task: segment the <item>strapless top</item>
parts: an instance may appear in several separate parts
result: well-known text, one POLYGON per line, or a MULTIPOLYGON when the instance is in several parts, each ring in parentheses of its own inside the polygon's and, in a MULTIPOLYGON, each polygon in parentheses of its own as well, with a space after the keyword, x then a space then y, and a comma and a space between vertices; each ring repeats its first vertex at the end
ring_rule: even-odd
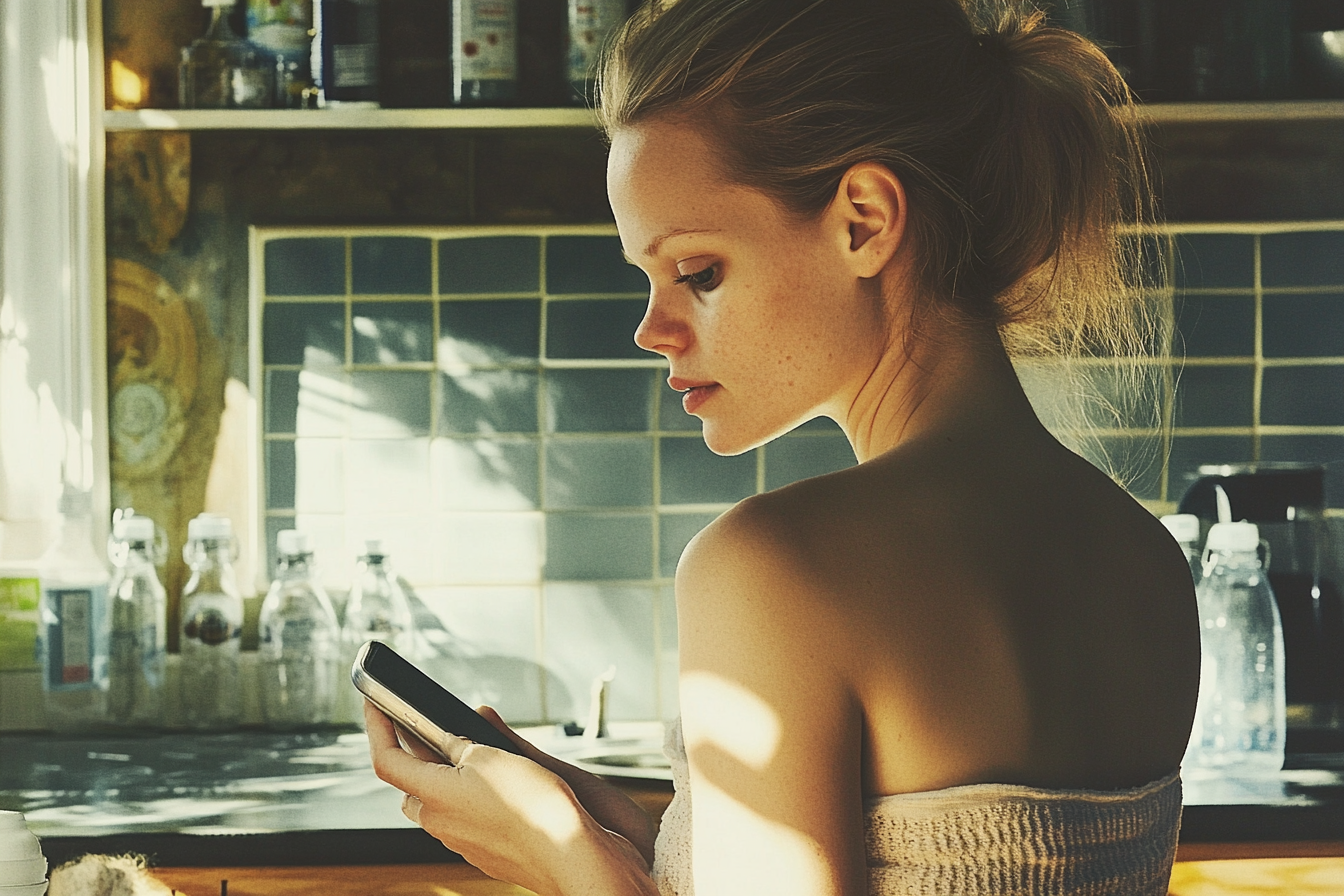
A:
MULTIPOLYGON (((1001 784, 976 784, 935 791, 875 797, 865 801, 865 842, 869 895, 908 894, 1023 896, 1166 896, 1181 818, 1182 792, 1178 770, 1163 778, 1138 788, 1117 791, 1053 790, 1001 784)), ((665 749, 672 768, 676 792, 663 817, 655 849, 653 875, 662 896, 693 896, 691 849, 691 802, 686 755, 679 722, 669 727, 665 749)))

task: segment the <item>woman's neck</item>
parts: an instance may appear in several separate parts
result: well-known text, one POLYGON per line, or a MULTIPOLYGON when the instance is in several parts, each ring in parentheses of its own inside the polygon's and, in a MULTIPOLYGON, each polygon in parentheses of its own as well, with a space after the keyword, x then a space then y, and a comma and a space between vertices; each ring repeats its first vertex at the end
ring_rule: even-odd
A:
POLYGON ((1005 437, 1010 433, 1045 433, 1024 392, 995 328, 985 325, 973 328, 949 325, 916 342, 909 351, 893 345, 849 397, 848 403, 836 416, 860 463, 912 441, 961 433, 994 433, 1005 437))

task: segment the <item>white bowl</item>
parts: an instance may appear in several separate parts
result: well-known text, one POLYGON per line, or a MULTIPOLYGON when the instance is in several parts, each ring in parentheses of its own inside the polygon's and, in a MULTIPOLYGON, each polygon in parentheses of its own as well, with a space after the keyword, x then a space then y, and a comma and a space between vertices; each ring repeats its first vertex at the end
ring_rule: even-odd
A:
POLYGON ((0 887, 0 896, 42 896, 45 892, 49 883, 45 880, 35 884, 16 886, 0 887))
POLYGON ((47 861, 43 856, 38 858, 4 861, 0 861, 0 895, 5 887, 33 885, 46 879, 47 861))
MULTIPOLYGON (((42 858, 43 854, 38 839, 27 829, 23 814, 19 812, 0 810, 0 861, 13 861, 27 859, 42 858)), ((11 894, 0 894, 0 896, 11 896, 11 894)))

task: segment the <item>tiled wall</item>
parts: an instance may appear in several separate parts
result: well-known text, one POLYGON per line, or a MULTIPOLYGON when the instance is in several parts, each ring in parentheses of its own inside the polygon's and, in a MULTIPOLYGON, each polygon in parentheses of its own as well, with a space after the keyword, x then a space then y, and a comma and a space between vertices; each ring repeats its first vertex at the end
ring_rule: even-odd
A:
POLYGON ((666 363, 631 341, 647 296, 647 278, 624 261, 612 226, 543 228, 426 228, 351 231, 257 230, 253 260, 263 266, 260 347, 265 387, 263 412, 266 533, 295 525, 311 533, 328 578, 339 588, 363 537, 382 537, 425 608, 432 671, 465 697, 494 703, 512 719, 582 719, 591 678, 616 665, 609 709, 616 718, 658 718, 675 713, 675 618, 670 583, 681 549, 704 524, 740 498, 855 462, 847 442, 832 423, 817 421, 761 449, 731 459, 712 455, 666 382, 666 363))
MULTIPOLYGON (((1178 338, 1173 353, 1185 361, 1179 374, 1172 453, 1163 498, 1178 500, 1199 464, 1285 461, 1327 463, 1327 501, 1332 508, 1344 508, 1344 222, 1294 225, 1180 226, 1173 235, 1178 338)), ((1147 489, 1153 498, 1156 484, 1150 480, 1147 489)))
MULTIPOLYGON (((834 425, 820 420, 747 455, 727 459, 711 454, 665 381, 665 363, 630 340, 644 307, 647 280, 624 261, 611 226, 578 227, 256 230, 252 252, 260 286, 266 533, 295 525, 312 533, 329 579, 339 588, 363 537, 383 537, 423 605, 431 671, 466 696, 497 704, 512 719, 582 718, 591 678, 616 665, 610 710, 618 718, 662 718, 675 713, 675 618, 670 585, 677 558, 691 535, 732 503, 751 494, 854 463, 848 444, 834 425)), ((1158 506, 1178 500, 1199 465, 1259 460, 1344 461, 1344 226, 1178 227, 1158 241, 1173 263, 1178 384, 1170 461, 1157 460, 1132 483, 1134 492, 1158 506)), ((1344 463, 1329 475, 1333 507, 1344 508, 1344 463)))

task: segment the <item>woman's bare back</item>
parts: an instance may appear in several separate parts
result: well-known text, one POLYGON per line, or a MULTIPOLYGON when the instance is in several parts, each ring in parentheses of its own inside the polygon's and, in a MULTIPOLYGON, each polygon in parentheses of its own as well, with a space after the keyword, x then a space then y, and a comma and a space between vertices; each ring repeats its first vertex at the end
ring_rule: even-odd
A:
POLYGON ((816 587, 816 607, 798 614, 824 642, 818 650, 838 663, 862 713, 863 788, 866 795, 922 791, 982 782, 1014 783, 1049 788, 1118 789, 1142 785, 1168 774, 1178 765, 1185 747, 1198 687, 1198 633, 1191 584, 1183 556, 1157 521, 1111 480, 1059 444, 1032 420, 1009 430, 935 437, 902 446, 861 466, 760 497, 752 510, 783 529, 816 587))

